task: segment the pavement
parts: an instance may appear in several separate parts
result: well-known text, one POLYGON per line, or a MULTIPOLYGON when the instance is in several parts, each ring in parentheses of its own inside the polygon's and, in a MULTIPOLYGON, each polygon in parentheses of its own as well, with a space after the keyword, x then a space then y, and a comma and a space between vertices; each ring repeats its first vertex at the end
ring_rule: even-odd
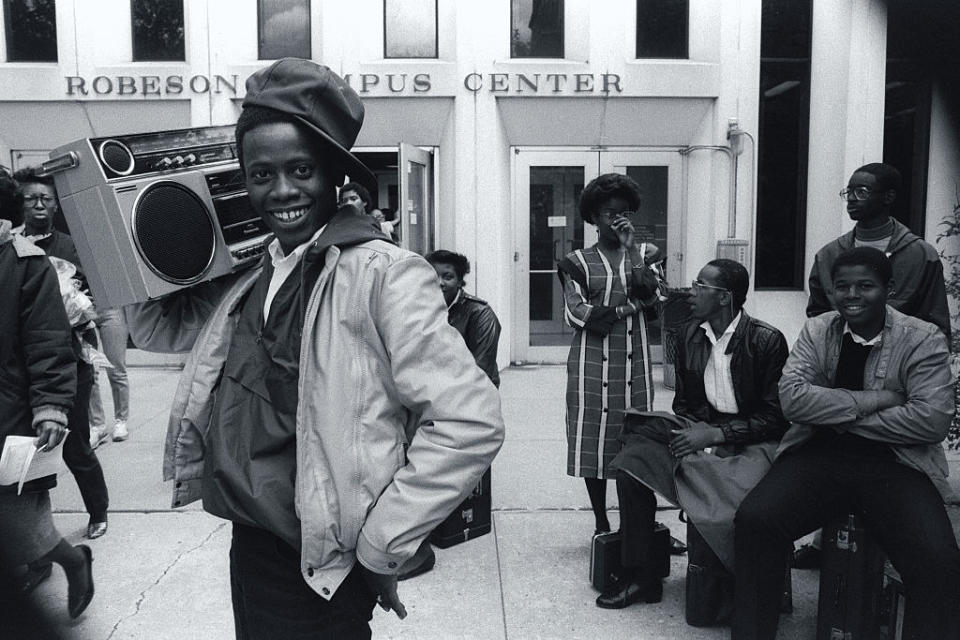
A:
MULTIPOLYGON (((683 611, 686 557, 673 557, 661 604, 639 604, 617 611, 599 609, 587 575, 593 520, 583 481, 565 475, 564 397, 565 368, 545 365, 508 368, 502 374, 501 396, 507 429, 506 442, 493 464, 493 532, 438 553, 434 571, 399 585, 409 616, 403 621, 377 608, 372 623, 374 639, 588 639, 728 638, 728 628, 692 628, 685 624, 683 611)), ((130 368, 131 408, 129 441, 103 444, 98 450, 110 493, 109 533, 91 542, 81 538, 88 520, 72 476, 65 472, 52 495, 56 525, 70 543, 86 542, 93 549, 96 596, 84 615, 72 622, 66 614, 66 580, 60 568, 35 591, 34 600, 47 611, 64 638, 80 640, 234 638, 228 568, 230 524, 204 513, 197 503, 176 511, 170 507, 171 486, 161 480, 162 449, 169 406, 179 374, 175 369, 130 368)), ((781 617, 779 638, 814 638, 818 572, 793 570, 794 613, 781 617)), ((664 505, 658 516, 681 540, 686 528, 678 519, 678 511, 664 505)), ((658 382, 655 408, 668 409, 673 395, 658 382)), ((615 488, 611 482, 607 492, 613 527, 619 524, 615 488)), ((108 390, 101 386, 106 415, 113 415, 108 390)), ((955 480, 960 476, 960 456, 950 455, 955 480)))

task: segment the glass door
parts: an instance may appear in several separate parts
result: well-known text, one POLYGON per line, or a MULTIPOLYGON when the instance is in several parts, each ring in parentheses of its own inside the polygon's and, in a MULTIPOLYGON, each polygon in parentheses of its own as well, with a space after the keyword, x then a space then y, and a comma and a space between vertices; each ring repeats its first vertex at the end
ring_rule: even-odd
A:
POLYGON ((431 153, 408 144, 399 143, 399 203, 398 210, 401 226, 401 242, 403 247, 420 254, 424 255, 434 250, 435 234, 434 219, 433 178, 433 158, 431 153))
POLYGON ((583 223, 577 211, 580 194, 585 184, 598 174, 598 156, 596 152, 563 152, 536 151, 518 153, 515 157, 515 216, 516 226, 514 304, 518 317, 515 323, 513 360, 544 362, 564 362, 574 332, 564 322, 562 290, 556 272, 557 262, 570 252, 596 242, 596 234, 592 227, 583 223))
MULTIPOLYGON (((584 223, 578 213, 579 196, 585 184, 602 173, 619 172, 631 176, 640 186, 642 194, 636 226, 640 241, 655 243, 664 255, 668 283, 677 287, 682 276, 681 230, 681 157, 676 149, 646 151, 517 151, 514 157, 514 209, 515 235, 514 266, 515 316, 511 360, 518 362, 562 363, 566 361, 573 332, 564 321, 563 294, 556 273, 557 262, 573 250, 593 245, 597 239, 595 227, 584 223)), ((662 362, 662 353, 659 322, 648 325, 653 361, 662 362)))

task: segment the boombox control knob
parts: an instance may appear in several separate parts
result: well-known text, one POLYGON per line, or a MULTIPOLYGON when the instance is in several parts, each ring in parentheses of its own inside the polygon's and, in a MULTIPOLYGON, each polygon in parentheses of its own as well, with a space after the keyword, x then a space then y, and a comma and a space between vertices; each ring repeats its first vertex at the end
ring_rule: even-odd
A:
POLYGON ((172 163, 171 159, 168 157, 164 157, 155 163, 154 168, 162 170, 170 167, 172 163))
POLYGON ((183 158, 183 161, 185 165, 190 165, 196 163, 197 159, 196 155, 192 153, 190 153, 183 158))
POLYGON ((184 160, 183 156, 179 155, 178 155, 173 158, 171 165, 173 167, 182 167, 184 164, 184 160))

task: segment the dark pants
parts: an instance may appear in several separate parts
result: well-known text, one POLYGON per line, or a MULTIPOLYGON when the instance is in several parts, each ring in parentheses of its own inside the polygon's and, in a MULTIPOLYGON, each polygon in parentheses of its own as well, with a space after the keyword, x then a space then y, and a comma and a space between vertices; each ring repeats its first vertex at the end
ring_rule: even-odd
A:
POLYGON ((783 557, 794 540, 824 525, 828 520, 851 512, 859 515, 903 578, 906 595, 904 639, 941 639, 957 637, 957 613, 960 606, 960 553, 940 494, 926 475, 896 461, 890 448, 879 447, 872 451, 850 451, 840 447, 825 449, 809 445, 778 460, 740 506, 735 519, 735 611, 731 638, 737 640, 760 638, 772 640, 776 636, 782 580, 783 557))
POLYGON ((93 369, 91 365, 81 362, 78 366, 78 385, 73 407, 68 416, 68 428, 70 432, 63 445, 63 459, 76 481, 86 509, 92 521, 97 522, 105 521, 108 507, 108 493, 102 469, 97 456, 90 446, 89 403, 93 380, 93 369))
POLYGON ((307 585, 300 572, 300 553, 271 532, 234 523, 230 556, 231 590, 237 640, 270 640, 277 638, 296 640, 370 639, 371 635, 369 623, 376 600, 364 581, 358 563, 328 602, 307 585))
MULTIPOLYGON (((616 477, 617 492, 620 506, 621 561, 624 568, 636 570, 634 575, 641 575, 643 571, 654 566, 654 561, 651 555, 657 500, 654 492, 642 483, 620 470, 616 477)), ((675 501, 675 496, 667 496, 675 501)))

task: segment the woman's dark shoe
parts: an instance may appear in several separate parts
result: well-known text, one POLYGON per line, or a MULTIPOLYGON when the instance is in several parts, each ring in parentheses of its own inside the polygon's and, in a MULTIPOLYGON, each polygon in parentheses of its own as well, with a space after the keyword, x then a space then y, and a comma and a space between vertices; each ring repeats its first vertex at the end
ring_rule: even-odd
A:
POLYGON ((95 522, 91 521, 88 525, 86 533, 86 537, 92 540, 101 537, 107 532, 108 524, 106 520, 99 522, 95 522))
POLYGON ((46 562, 45 564, 34 566, 29 566, 20 585, 20 594, 25 595, 33 591, 40 584, 49 578, 52 573, 52 563, 46 562))
POLYGON ((413 556, 406 561, 401 567, 397 577, 398 581, 404 581, 418 576, 428 572, 434 568, 436 557, 434 552, 429 542, 424 541, 413 556))
POLYGON ((687 547, 685 543, 674 537, 670 535, 670 555, 682 555, 687 552, 687 547))
POLYGON ((68 609, 70 617, 74 619, 80 616, 90 603, 94 595, 94 585, 92 575, 92 551, 87 545, 78 545, 74 547, 83 554, 83 562, 80 566, 66 572, 68 581, 68 609))
POLYGON ((662 599, 663 582, 659 579, 641 584, 631 581, 622 581, 614 584, 611 589, 601 594, 596 601, 597 607, 608 609, 621 609, 638 602, 659 603, 662 599))

